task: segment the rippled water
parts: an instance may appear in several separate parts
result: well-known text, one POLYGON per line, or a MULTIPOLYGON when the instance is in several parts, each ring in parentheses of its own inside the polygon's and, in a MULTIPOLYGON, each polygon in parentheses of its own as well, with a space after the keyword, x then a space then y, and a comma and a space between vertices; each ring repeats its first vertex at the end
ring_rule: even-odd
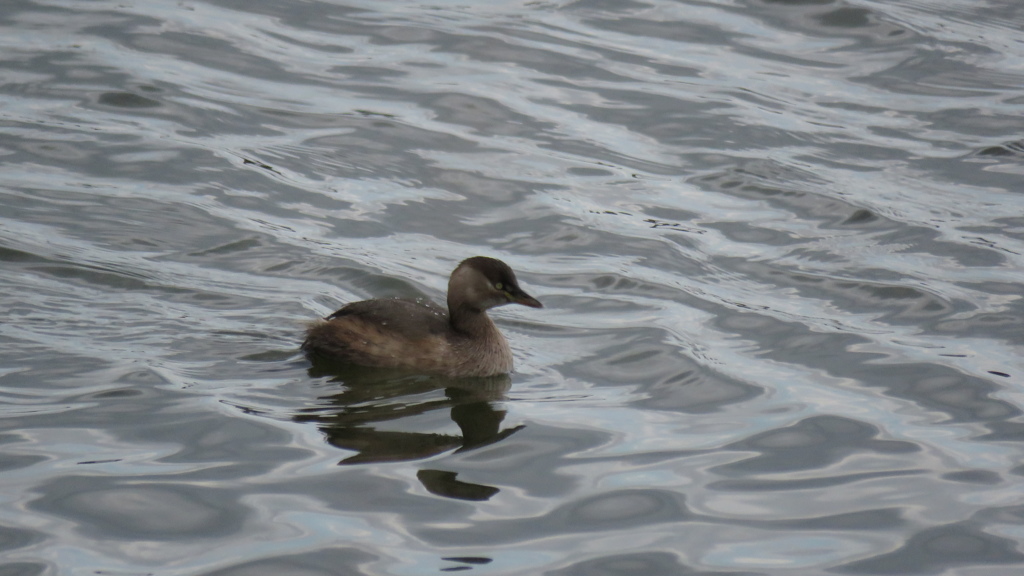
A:
POLYGON ((713 0, 436 2, 7 0, 0 8, 0 415, 0 574, 429 574, 452 571, 505 575, 716 574, 1017 574, 1024 566, 1024 186, 1024 5, 1014 0, 713 0), (383 295, 442 296, 451 267, 475 253, 505 258, 545 310, 502 308, 494 313, 517 353, 517 374, 468 385, 423 378, 379 379, 318 371, 297 353, 304 323, 354 299, 383 295))

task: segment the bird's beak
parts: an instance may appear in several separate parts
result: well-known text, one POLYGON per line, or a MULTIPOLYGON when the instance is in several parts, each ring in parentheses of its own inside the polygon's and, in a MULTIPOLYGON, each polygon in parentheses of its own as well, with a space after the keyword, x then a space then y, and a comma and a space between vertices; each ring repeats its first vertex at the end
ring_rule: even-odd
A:
POLYGON ((515 294, 511 294, 512 298, 512 303, 518 304, 534 308, 543 308, 542 303, 533 297, 523 291, 519 290, 515 294))

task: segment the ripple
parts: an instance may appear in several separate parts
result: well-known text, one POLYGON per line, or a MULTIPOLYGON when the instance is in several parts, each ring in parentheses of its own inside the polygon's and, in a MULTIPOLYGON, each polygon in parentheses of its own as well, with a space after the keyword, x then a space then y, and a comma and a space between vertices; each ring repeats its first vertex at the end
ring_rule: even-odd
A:
POLYGON ((0 14, 0 263, 1 464, 5 481, 0 542, 7 572, 35 574, 72 562, 82 572, 219 574, 477 572, 504 574, 716 573, 720 574, 1000 572, 1020 566, 1019 445, 1024 436, 1020 395, 1024 198, 1021 194, 1021 13, 1018 3, 854 3, 838 0, 455 3, 214 2, 21 2, 0 14), (520 371, 496 386, 384 377, 371 384, 350 373, 311 370, 297 349, 305 323, 355 299, 397 295, 443 300, 450 269, 476 253, 505 258, 547 306, 540 315, 503 307, 492 314, 512 344, 520 371))
POLYGON ((39 510, 75 519, 83 530, 98 531, 107 537, 127 539, 177 539, 187 536, 192 537, 211 536, 230 533, 237 530, 244 515, 224 494, 198 488, 189 489, 181 485, 159 484, 123 486, 108 486, 109 482, 100 481, 83 477, 69 477, 49 489, 45 497, 35 502, 34 506, 39 510))

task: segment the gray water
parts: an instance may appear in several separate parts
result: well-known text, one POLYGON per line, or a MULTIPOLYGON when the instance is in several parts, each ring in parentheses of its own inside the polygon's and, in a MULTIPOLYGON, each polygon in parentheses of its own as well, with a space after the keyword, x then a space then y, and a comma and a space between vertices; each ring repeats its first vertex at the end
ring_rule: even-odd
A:
POLYGON ((414 575, 461 571, 482 575, 873 574, 1009 575, 1024 571, 1024 5, 1016 0, 718 0, 417 2, 262 0, 4 0, 0 10, 0 574, 414 575), (377 378, 315 369, 297 352, 305 323, 358 298, 395 295, 443 298, 448 273, 459 260, 479 253, 507 260, 544 310, 509 307, 492 312, 516 351, 516 374, 471 384, 414 377, 377 378))

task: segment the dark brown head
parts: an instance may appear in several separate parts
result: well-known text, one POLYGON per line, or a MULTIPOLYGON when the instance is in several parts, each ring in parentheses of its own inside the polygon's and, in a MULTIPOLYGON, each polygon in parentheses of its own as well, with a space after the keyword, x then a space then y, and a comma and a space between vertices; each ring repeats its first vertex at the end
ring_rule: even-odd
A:
POLYGON ((490 257, 477 256, 463 260, 451 275, 448 290, 448 303, 450 311, 460 308, 481 311, 507 304, 518 304, 541 309, 541 303, 521 289, 511 268, 502 261, 490 257))

